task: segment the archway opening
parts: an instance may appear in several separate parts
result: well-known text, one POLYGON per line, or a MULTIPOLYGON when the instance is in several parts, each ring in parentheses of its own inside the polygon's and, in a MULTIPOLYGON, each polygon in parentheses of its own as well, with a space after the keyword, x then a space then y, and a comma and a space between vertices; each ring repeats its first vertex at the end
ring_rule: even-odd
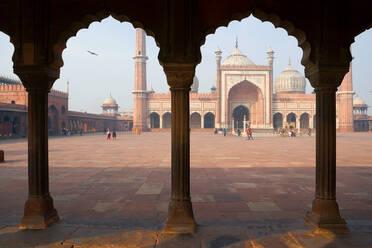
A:
POLYGON ((273 126, 275 130, 277 130, 283 128, 283 115, 280 113, 275 113, 273 117, 273 126))
POLYGON ((191 114, 190 119, 190 128, 194 128, 199 129, 201 128, 201 117, 199 113, 195 112, 191 114))
POLYGON ((303 113, 300 117, 300 129, 308 129, 309 127, 309 114, 307 113, 303 113))
POLYGON ((168 112, 164 114, 163 113, 162 119, 162 123, 163 127, 161 128, 171 128, 171 114, 172 113, 168 112))
POLYGON ((244 121, 248 121, 250 120, 249 111, 247 107, 241 105, 236 107, 235 107, 233 111, 233 116, 234 128, 244 129, 244 121))
POLYGON ((150 128, 160 128, 160 118, 158 113, 154 112, 150 114, 150 128))
POLYGON ((296 128, 296 115, 293 113, 289 113, 291 114, 288 114, 286 119, 287 123, 287 124, 289 127, 290 128, 296 128))
POLYGON ((204 115, 204 128, 215 128, 215 115, 213 113, 209 112, 204 115))

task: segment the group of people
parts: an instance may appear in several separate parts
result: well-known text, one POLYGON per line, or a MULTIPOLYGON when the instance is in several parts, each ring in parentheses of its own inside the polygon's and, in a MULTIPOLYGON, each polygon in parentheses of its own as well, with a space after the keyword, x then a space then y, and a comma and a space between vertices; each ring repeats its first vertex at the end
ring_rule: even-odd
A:
MULTIPOLYGON (((253 140, 253 134, 252 136, 253 132, 252 129, 249 127, 246 132, 247 138, 249 140, 253 140)), ((227 136, 227 129, 225 128, 221 131, 223 131, 223 136, 227 136)), ((241 136, 242 133, 240 129, 238 127, 237 132, 236 130, 238 136, 241 136)), ((218 133, 218 129, 216 127, 214 130, 214 134, 217 134, 218 133)), ((232 134, 231 130, 229 134, 232 135, 232 134)))
MULTIPOLYGON (((62 128, 62 135, 65 136, 70 136, 74 134, 77 134, 78 132, 77 130, 73 130, 66 128, 62 128)), ((83 129, 80 129, 79 132, 80 136, 84 135, 83 134, 83 129)))
POLYGON ((106 138, 107 140, 111 140, 111 136, 112 136, 112 139, 115 140, 116 140, 117 135, 115 130, 114 132, 113 130, 112 135, 110 129, 107 129, 106 138))

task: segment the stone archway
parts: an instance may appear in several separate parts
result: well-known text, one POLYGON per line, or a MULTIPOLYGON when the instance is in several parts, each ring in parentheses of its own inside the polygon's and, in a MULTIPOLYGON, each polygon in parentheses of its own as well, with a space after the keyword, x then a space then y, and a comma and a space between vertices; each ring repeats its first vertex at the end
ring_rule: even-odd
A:
POLYGON ((209 112, 204 115, 204 128, 215 128, 215 115, 213 113, 209 112))
POLYGON ((303 113, 300 117, 300 129, 308 129, 309 127, 309 114, 307 113, 303 113))
POLYGON ((150 128, 160 128, 160 118, 158 113, 154 112, 153 111, 150 115, 150 128))
POLYGON ((169 112, 167 112, 163 114, 162 119, 162 128, 171 128, 171 113, 169 112))
POLYGON ((191 114, 190 119, 190 128, 201 128, 201 117, 199 113, 195 112, 191 114))
POLYGON ((282 114, 278 112, 279 113, 275 113, 273 117, 273 126, 275 130, 277 130, 281 128, 283 128, 283 116, 282 114))
POLYGON ((233 111, 234 127, 235 128, 243 129, 244 127, 244 119, 247 121, 251 120, 250 119, 249 111, 247 107, 240 105, 236 107, 235 107, 233 111))
POLYGON ((296 128, 296 115, 293 113, 289 113, 287 116, 286 121, 289 127, 296 128))

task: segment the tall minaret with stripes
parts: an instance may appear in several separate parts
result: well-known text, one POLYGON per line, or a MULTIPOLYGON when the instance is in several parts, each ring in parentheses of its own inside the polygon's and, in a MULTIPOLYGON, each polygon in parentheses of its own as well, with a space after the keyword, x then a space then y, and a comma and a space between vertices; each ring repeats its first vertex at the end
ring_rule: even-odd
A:
POLYGON ((147 122, 147 91, 146 68, 146 61, 148 58, 146 55, 146 35, 143 29, 137 28, 136 31, 136 44, 135 55, 133 58, 135 62, 134 91, 133 89, 134 101, 133 124, 133 130, 143 131, 147 131, 148 128, 146 124, 147 122))
POLYGON ((353 91, 352 68, 352 62, 350 62, 349 71, 344 77, 342 82, 338 89, 337 96, 338 114, 337 112, 338 122, 338 132, 354 132, 353 119, 353 96, 355 92, 353 91))

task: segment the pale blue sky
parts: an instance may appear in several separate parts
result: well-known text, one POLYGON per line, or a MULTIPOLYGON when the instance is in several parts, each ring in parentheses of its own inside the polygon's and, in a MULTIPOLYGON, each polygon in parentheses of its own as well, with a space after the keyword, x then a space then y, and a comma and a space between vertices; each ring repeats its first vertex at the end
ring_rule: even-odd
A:
MULTIPOLYGON (((70 80, 70 94, 69 109, 94 113, 101 113, 100 106, 106 97, 111 93, 118 103, 121 111, 127 108, 132 108, 133 104, 132 94, 134 78, 134 67, 133 58, 135 47, 135 30, 130 23, 121 23, 110 17, 100 22, 94 22, 86 29, 80 30, 75 37, 70 38, 67 43, 67 47, 63 53, 64 65, 61 69, 61 75, 54 85, 55 89, 66 91, 66 81, 70 80), (94 56, 88 53, 87 50, 96 52, 100 56, 94 56)), ((231 22, 228 27, 221 27, 213 34, 207 36, 206 43, 201 47, 202 59, 196 70, 196 74, 199 79, 199 92, 209 92, 212 85, 215 85, 215 56, 214 52, 218 46, 222 51, 222 59, 226 58, 233 50, 235 43, 235 38, 238 37, 239 49, 257 65, 267 65, 267 51, 270 46, 275 51, 274 70, 274 79, 286 67, 290 58, 293 67, 303 74, 304 68, 300 63, 302 56, 302 51, 297 45, 297 40, 293 37, 288 35, 284 29, 276 28, 269 22, 263 22, 251 16, 239 22, 235 21, 231 22)), ((353 76, 354 90, 368 105, 372 106, 372 96, 371 67, 370 58, 372 58, 372 31, 368 30, 357 37, 352 47, 353 57, 353 76)), ((159 50, 153 38, 147 36, 147 54, 149 58, 147 65, 148 89, 152 86, 156 92, 166 92, 168 88, 163 70, 157 59, 159 50)), ((0 74, 13 76, 11 59, 14 48, 9 41, 9 37, 0 32, 0 74)), ((306 91, 311 92, 312 86, 307 82, 306 91)), ((372 115, 372 107, 368 112, 372 115)))

